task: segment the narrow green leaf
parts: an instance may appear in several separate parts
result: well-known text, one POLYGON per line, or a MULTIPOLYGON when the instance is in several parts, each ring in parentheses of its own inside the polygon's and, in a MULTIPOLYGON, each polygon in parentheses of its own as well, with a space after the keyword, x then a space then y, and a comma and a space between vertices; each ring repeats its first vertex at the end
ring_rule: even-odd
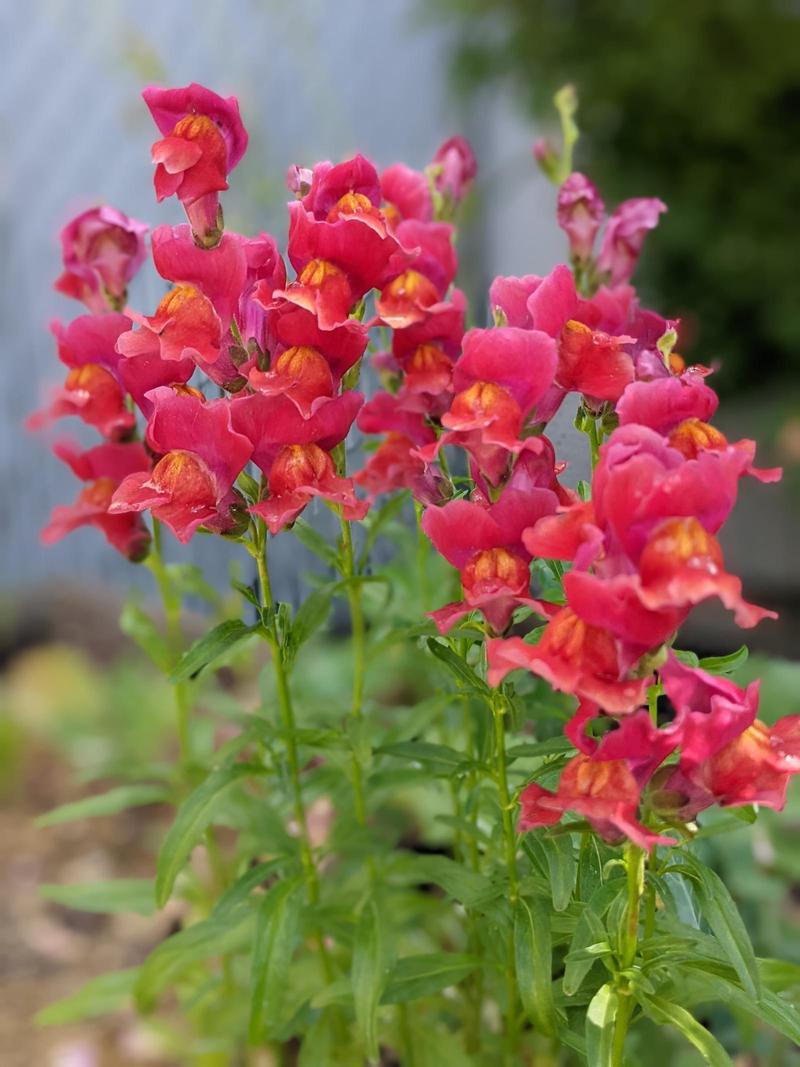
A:
POLYGON ((212 914, 212 918, 220 918, 227 915, 247 899, 255 888, 259 886, 279 870, 287 861, 287 857, 280 857, 261 863, 247 870, 244 874, 228 887, 216 903, 212 914))
POLYGON ((152 915, 155 909, 152 881, 145 879, 120 879, 94 883, 61 885, 53 884, 44 884, 39 886, 39 892, 44 898, 75 910, 98 913, 134 913, 146 916, 152 915))
POLYGON ((649 996, 638 990, 637 999, 648 1016, 660 1025, 669 1025, 675 1028, 696 1048, 711 1067, 733 1067, 731 1060, 723 1047, 710 1032, 698 1022, 690 1012, 678 1005, 670 1003, 661 997, 649 996))
POLYGON ((327 589, 316 589, 308 595, 298 610, 293 621, 291 629, 292 642, 296 648, 302 646, 312 635, 317 629, 325 623, 330 612, 332 597, 332 592, 327 589))
POLYGON ((516 971, 520 996, 526 1014, 541 1032, 554 1037, 559 1029, 552 993, 552 951, 550 911, 543 899, 531 897, 529 901, 521 899, 516 902, 514 921, 514 936, 516 971))
POLYGON ((136 602, 130 601, 123 607, 119 622, 120 629, 138 645, 158 668, 164 673, 168 672, 172 665, 172 655, 163 635, 152 618, 136 602))
POLYGON ((611 984, 607 983, 597 991, 587 1008, 585 1026, 587 1067, 611 1067, 611 1059, 615 1020, 618 1009, 618 995, 611 984))
POLYGON ((574 751, 574 747, 565 737, 553 737, 540 742, 527 742, 512 746, 507 750, 508 760, 520 758, 541 758, 552 755, 558 755, 569 752, 574 751))
POLYGON ((250 1044, 257 1045, 263 1041, 265 1024, 270 1032, 279 1027, 284 1020, 282 1014, 284 999, 288 984, 288 972, 298 936, 300 917, 303 905, 302 879, 298 878, 278 883, 266 893, 259 908, 251 968, 251 985, 252 991, 248 1033, 250 1044))
POLYGON ((405 957, 397 961, 388 979, 381 1000, 382 1004, 399 1004, 431 996, 458 984, 481 965, 480 958, 460 953, 433 953, 405 957))
POLYGON ((154 950, 142 966, 134 988, 134 994, 140 1011, 146 1012, 152 1010, 161 994, 175 983, 179 977, 196 964, 211 957, 240 951, 252 942, 255 917, 252 912, 246 913, 235 911, 221 919, 209 918, 168 937, 154 950))
POLYGON ((496 897, 500 891, 495 889, 487 877, 472 871, 447 857, 431 855, 414 857, 414 871, 419 880, 431 882, 441 887, 449 895, 468 907, 476 907, 496 897))
POLYGON ((377 751, 381 753, 416 762, 429 767, 436 773, 452 774, 460 767, 464 766, 468 759, 466 755, 448 746, 424 741, 406 741, 381 746, 377 751))
POLYGON ((321 534, 302 519, 297 519, 292 528, 292 532, 305 547, 332 568, 339 570, 339 559, 335 549, 321 534))
POLYGON ((699 660, 699 667, 712 674, 725 675, 733 673, 747 661, 750 652, 746 645, 742 645, 739 649, 727 655, 721 656, 704 657, 699 660))
POLYGON ((555 837, 544 835, 542 841, 548 864, 553 904, 557 912, 563 911, 568 907, 575 889, 577 874, 577 856, 570 835, 562 835, 555 837))
POLYGON ((781 992, 800 987, 800 965, 792 962, 779 959, 767 958, 759 958, 758 963, 760 975, 765 986, 775 992, 781 992))
POLYGON ((75 993, 44 1008, 35 1017, 36 1024, 41 1026, 64 1025, 113 1013, 127 1006, 141 968, 133 968, 102 975, 87 982, 75 993))
POLYGON ((46 827, 85 818, 115 815, 129 808, 164 802, 169 799, 169 790, 162 785, 150 784, 118 786, 104 793, 95 795, 62 805, 39 817, 35 821, 36 827, 46 827))
POLYGON ((683 854, 683 861, 694 884, 696 896, 702 913, 749 994, 757 1000, 760 994, 760 978, 753 948, 744 923, 728 890, 721 878, 688 851, 683 854))
POLYGON ((447 646, 435 638, 428 638, 427 646, 433 655, 448 667, 450 671, 456 678, 470 689, 485 698, 489 695, 491 691, 485 682, 477 675, 473 669, 458 656, 447 646))
POLYGON ((263 770, 250 764, 237 763, 214 770, 187 798, 181 807, 163 842, 158 859, 155 891, 157 907, 163 907, 169 899, 176 879, 193 849, 206 829, 213 820, 216 811, 219 795, 233 784, 263 770))
POLYGON ((383 939, 382 924, 374 900, 369 900, 361 909, 356 930, 352 960, 351 977, 356 1024, 363 1053, 372 1063, 378 1058, 377 1011, 386 978, 386 951, 383 939))
POLYGON ((606 937, 606 931, 599 917, 593 909, 591 901, 583 909, 571 941, 566 961, 562 987, 566 996, 572 996, 578 992, 594 963, 594 958, 582 958, 577 954, 591 945, 602 942, 606 937))
MULTIPOLYGON (((750 1016, 761 1020, 800 1046, 800 1013, 796 1006, 769 988, 763 990, 760 999, 756 1001, 733 980, 734 972, 730 971, 730 977, 720 974, 713 961, 694 958, 686 961, 683 967, 684 973, 702 972, 700 992, 704 1000, 715 1000, 726 1004, 750 1016)), ((764 974, 765 983, 768 977, 764 974)), ((758 961, 764 963, 773 961, 758 961)))
POLYGON ((257 627, 247 625, 240 620, 226 620, 197 641, 183 654, 170 676, 170 681, 174 684, 188 680, 194 677, 236 645, 255 632, 257 627))

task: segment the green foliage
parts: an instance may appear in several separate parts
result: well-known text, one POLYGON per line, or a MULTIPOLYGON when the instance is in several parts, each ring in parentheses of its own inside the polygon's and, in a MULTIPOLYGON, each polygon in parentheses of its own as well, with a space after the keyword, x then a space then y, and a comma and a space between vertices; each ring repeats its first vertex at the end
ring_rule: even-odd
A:
POLYGON ((646 294, 657 294, 661 305, 690 322, 692 359, 705 363, 722 360, 719 388, 731 390, 798 372, 800 328, 791 285, 796 255, 794 229, 785 222, 795 214, 796 189, 800 183, 800 116, 797 56, 800 51, 800 20, 795 7, 778 0, 720 3, 715 0, 630 0, 613 4, 598 0, 437 0, 434 10, 457 28, 460 40, 455 67, 459 87, 467 91, 491 78, 513 83, 522 106, 550 120, 553 92, 567 81, 575 83, 580 97, 581 126, 587 133, 574 165, 595 179, 608 206, 627 196, 660 196, 671 209, 649 241, 638 277, 646 294))

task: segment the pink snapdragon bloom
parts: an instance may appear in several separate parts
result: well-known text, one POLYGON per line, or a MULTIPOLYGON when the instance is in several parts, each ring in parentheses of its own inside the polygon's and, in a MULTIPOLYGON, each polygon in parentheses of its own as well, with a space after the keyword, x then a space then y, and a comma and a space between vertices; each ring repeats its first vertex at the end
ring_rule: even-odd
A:
POLYGON ((463 136, 453 136, 444 142, 437 150, 430 165, 430 170, 436 190, 453 204, 457 204, 464 199, 478 171, 477 161, 470 143, 463 136))
POLYGON ((117 443, 105 443, 84 451, 72 440, 61 440, 54 445, 53 451, 86 484, 72 505, 54 507, 48 523, 41 531, 41 540, 49 546, 80 527, 91 526, 98 528, 113 547, 132 562, 141 561, 149 551, 150 535, 139 514, 110 514, 109 509, 114 492, 127 475, 150 470, 150 460, 142 444, 137 442, 117 443))
POLYGON ((783 717, 772 728, 758 720, 702 763, 687 767, 683 764, 664 773, 654 800, 655 806, 675 810, 685 819, 693 819, 700 812, 714 804, 727 807, 755 804, 779 810, 784 808, 787 788, 791 776, 800 773, 800 715, 783 717))
POLYGON ((315 406, 309 417, 305 418, 296 405, 287 396, 254 394, 235 397, 229 405, 234 429, 250 441, 253 449, 252 460, 267 476, 279 452, 286 446, 316 444, 325 452, 329 452, 346 437, 363 403, 363 395, 349 390, 341 395, 325 399, 315 406))
POLYGON ((598 268, 609 276, 612 285, 617 285, 630 279, 636 267, 647 233, 658 225, 659 217, 668 207, 658 198, 634 198, 622 202, 611 215, 605 228, 598 256, 598 268))
POLYGON ((675 840, 653 833, 636 818, 642 790, 625 760, 596 760, 581 754, 574 757, 562 772, 557 791, 553 793, 532 782, 520 795, 521 810, 518 826, 520 832, 558 823, 566 811, 572 811, 588 820, 596 832, 607 841, 617 844, 626 837, 642 848, 650 850, 658 844, 675 844, 675 840))
POLYGON ((168 525, 182 543, 187 542, 201 525, 219 532, 225 532, 236 526, 236 518, 231 510, 242 503, 232 484, 250 458, 253 447, 248 439, 234 430, 231 423, 231 404, 226 399, 205 403, 200 395, 188 390, 178 393, 166 387, 154 390, 151 396, 154 410, 147 427, 147 444, 160 457, 151 471, 132 474, 126 477, 114 494, 109 510, 112 515, 151 510, 154 517, 168 525))
POLYGON ((369 457, 363 468, 354 474, 353 482, 367 491, 367 498, 370 503, 380 494, 406 489, 410 490, 415 500, 425 505, 439 504, 445 499, 449 483, 436 467, 427 464, 416 455, 416 443, 407 435, 394 431, 388 433, 385 439, 369 457))
POLYGON ((522 438, 523 428, 529 415, 551 386, 556 365, 556 345, 545 333, 511 327, 500 327, 488 330, 474 329, 465 334, 462 355, 455 365, 453 376, 453 388, 456 394, 449 409, 441 418, 447 432, 437 441, 421 450, 420 456, 429 463, 444 445, 460 445, 469 453, 484 476, 494 485, 499 484, 506 472, 510 456, 531 448, 535 450, 540 448, 537 438, 522 438))
POLYGON ((240 117, 238 103, 235 97, 223 98, 203 86, 193 83, 183 88, 164 89, 151 86, 145 89, 142 95, 163 138, 152 146, 152 158, 156 166, 154 181, 158 202, 176 193, 185 210, 196 239, 203 246, 214 247, 222 236, 222 220, 218 193, 228 188, 227 176, 239 162, 247 148, 248 136, 240 117))
POLYGON ((148 226, 108 206, 104 205, 86 211, 72 219, 61 231, 62 254, 64 270, 55 283, 55 289, 65 295, 83 302, 92 313, 99 314, 110 310, 119 311, 125 306, 128 284, 140 268, 146 256, 145 236, 148 226))
POLYGON ((313 498, 320 498, 339 508, 343 517, 349 521, 364 518, 370 504, 357 498, 353 479, 338 476, 331 454, 313 442, 283 446, 275 457, 270 467, 267 480, 269 496, 249 509, 252 513, 263 518, 270 532, 275 535, 295 520, 313 498))
POLYGON ((264 519, 273 535, 293 522, 314 497, 320 497, 342 508, 343 517, 350 519, 362 518, 368 509, 368 503, 357 499, 352 479, 339 477, 330 454, 331 450, 345 438, 363 401, 361 394, 350 391, 336 397, 321 399, 305 419, 295 403, 286 396, 257 394, 237 398, 230 404, 233 426, 253 444, 252 460, 267 477, 269 496, 250 510, 264 519))
POLYGON ((555 493, 546 488, 533 488, 526 484, 518 487, 513 475, 497 501, 487 506, 469 500, 454 500, 439 508, 429 507, 422 517, 422 528, 441 555, 459 570, 465 599, 430 613, 441 633, 445 634, 466 614, 474 610, 481 612, 494 632, 501 633, 507 628, 515 609, 525 605, 545 614, 549 608, 530 598, 530 556, 522 541, 523 530, 543 516, 554 512, 558 503, 555 493))
POLYGON ((605 628, 588 624, 568 606, 558 610, 549 621, 539 642, 533 645, 518 637, 490 640, 487 645, 489 685, 497 686, 512 670, 524 668, 544 678, 555 688, 595 702, 611 714, 625 714, 638 708, 645 700, 649 677, 638 678, 627 675, 616 640, 605 628))
POLYGON ((131 320, 123 314, 110 312, 103 315, 81 315, 66 326, 57 321, 50 325, 57 342, 59 358, 69 369, 64 385, 53 394, 48 407, 32 414, 26 424, 29 429, 41 429, 57 418, 75 415, 108 438, 118 439, 127 435, 135 427, 135 416, 126 408, 124 387, 120 384, 119 363, 121 358, 116 350, 119 337, 131 327, 131 320))
POLYGON ((414 219, 424 222, 430 222, 433 217, 433 206, 429 182, 426 175, 398 162, 386 168, 381 175, 381 186, 384 205, 384 214, 395 223, 409 219, 414 219))
POLYGON ((578 172, 573 172, 560 187, 558 195, 557 216, 558 224, 568 236, 571 254, 577 261, 586 261, 591 257, 597 233, 605 217, 605 207, 596 187, 586 176, 578 172))
POLYGON ((346 216, 357 216, 365 220, 375 220, 381 229, 385 226, 379 210, 381 202, 381 186, 376 167, 360 153, 350 159, 335 165, 327 161, 316 164, 312 171, 309 189, 302 199, 302 206, 319 221, 335 221, 346 216))

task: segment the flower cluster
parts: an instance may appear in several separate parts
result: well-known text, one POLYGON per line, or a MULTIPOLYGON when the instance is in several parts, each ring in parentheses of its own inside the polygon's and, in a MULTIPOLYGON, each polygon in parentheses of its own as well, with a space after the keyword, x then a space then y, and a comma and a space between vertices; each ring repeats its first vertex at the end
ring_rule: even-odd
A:
POLYGON ((418 453, 429 459, 445 446, 457 445, 467 453, 475 489, 471 498, 427 509, 422 525, 439 551, 459 570, 465 599, 432 614, 444 634, 468 611, 481 611, 488 629, 488 682, 497 687, 511 671, 524 668, 577 699, 577 709, 565 732, 579 753, 565 767, 555 794, 532 781, 521 795, 520 830, 556 823, 567 810, 580 814, 608 841, 625 836, 645 847, 670 840, 641 820, 643 807, 653 825, 688 820, 713 803, 781 805, 789 775, 800 770, 800 715, 786 718, 770 731, 757 720, 758 684, 744 690, 683 661, 671 645, 693 606, 714 596, 733 612, 739 626, 749 627, 774 614, 743 600, 740 579, 726 571, 717 535, 735 502, 741 476, 776 481, 781 472, 755 468, 753 441, 730 442, 709 422, 718 404, 705 367, 689 366, 673 351, 677 325, 641 308, 629 280, 647 232, 665 206, 654 200, 626 201, 610 217, 597 255, 592 250, 605 213, 596 189, 583 175, 574 173, 560 187, 557 218, 569 237, 574 270, 559 265, 548 277, 497 278, 489 293, 497 326, 468 332, 453 371, 454 397, 440 419, 441 433, 418 453), (543 431, 569 391, 582 394, 578 423, 592 437, 594 465, 590 496, 577 497, 559 485, 553 451, 543 431), (531 599, 530 560, 550 561, 554 574, 563 575, 563 595, 549 601, 531 599), (518 606, 540 614, 547 622, 529 637, 504 635, 518 606), (663 693, 675 714, 666 726, 659 722, 657 698, 663 693))
POLYGON ((676 633, 696 603, 717 597, 745 628, 772 614, 743 599, 740 579, 726 571, 717 535, 735 503, 741 476, 773 481, 780 472, 755 468, 753 441, 730 442, 710 422, 718 403, 705 367, 687 366, 674 350, 678 325, 641 306, 630 280, 646 236, 666 208, 658 199, 626 200, 608 218, 596 189, 583 174, 572 173, 558 191, 558 220, 569 239, 572 266, 559 265, 547 276, 497 277, 489 293, 494 326, 464 331, 466 302, 456 280, 455 219, 476 172, 475 157, 462 137, 446 141, 423 172, 398 163, 380 171, 365 157, 289 169, 288 271, 274 239, 263 232, 252 238, 225 230, 219 196, 248 145, 237 102, 194 84, 181 89, 146 89, 143 96, 162 138, 152 148, 156 196, 179 198, 188 223, 152 232, 152 262, 169 289, 151 315, 127 306, 127 285, 145 259, 145 226, 106 206, 86 212, 65 226, 59 291, 84 302, 90 313, 52 327, 67 378, 31 426, 74 415, 101 433, 104 443, 84 451, 72 441, 58 441, 54 451, 85 484, 74 505, 56 508, 43 537, 52 542, 79 526, 96 525, 114 547, 134 561, 148 554, 147 511, 185 543, 199 530, 237 538, 257 519, 274 535, 293 523, 312 499, 322 498, 346 520, 362 519, 378 494, 407 489, 424 510, 421 526, 440 553, 459 571, 464 597, 432 613, 442 636, 470 612, 480 612, 487 630, 488 682, 497 687, 512 670, 526 669, 578 700, 566 734, 577 750, 554 794, 533 782, 522 793, 521 829, 556 822, 566 810, 578 812, 610 841, 626 835, 643 846, 666 840, 654 826, 691 818, 713 803, 780 805, 789 774, 800 769, 800 717, 787 718, 770 731, 757 720, 757 685, 743 690, 688 663, 672 647, 676 633), (590 495, 566 488, 546 428, 569 393, 581 397, 577 424, 589 434, 594 464, 590 495), (381 439, 361 470, 348 477, 341 446, 356 421, 361 432, 381 439), (369 344, 382 386, 367 402, 355 389, 369 344), (531 589, 531 564, 536 559, 560 580, 558 596, 531 589), (529 637, 507 634, 519 608, 546 621, 529 637), (658 695, 668 698, 675 715, 666 725, 658 719, 658 695), (462 451, 458 475, 451 479, 447 454, 462 451))

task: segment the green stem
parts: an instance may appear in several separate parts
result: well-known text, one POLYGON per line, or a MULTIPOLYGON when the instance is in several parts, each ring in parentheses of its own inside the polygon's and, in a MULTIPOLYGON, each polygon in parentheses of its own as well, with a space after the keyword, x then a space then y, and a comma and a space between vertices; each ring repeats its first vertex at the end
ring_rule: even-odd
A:
POLYGON ((311 847, 305 805, 303 801, 296 733, 296 723, 286 667, 283 657, 274 606, 267 562, 267 539, 264 524, 259 520, 257 528, 256 554, 262 605, 271 614, 271 624, 265 632, 266 638, 271 647, 281 721, 285 732, 286 754, 292 793, 295 820, 298 825, 302 866, 305 877, 309 902, 313 905, 319 901, 319 883, 311 847))
POLYGON ((428 559, 430 547, 430 543, 422 528, 421 523, 424 507, 415 500, 414 504, 417 528, 417 549, 416 558, 418 571, 420 598, 423 613, 429 609, 430 594, 428 575, 428 559))
MULTIPOLYGON (((360 584, 356 581, 357 573, 350 522, 340 515, 343 557, 343 573, 348 582, 347 593, 351 624, 351 632, 353 651, 353 678, 351 712, 351 719, 358 728, 358 735, 364 718, 363 702, 366 667, 366 635, 360 584)), ((364 773, 359 751, 360 736, 357 736, 352 750, 351 769, 355 816, 360 827, 366 828, 367 818, 364 773)), ((370 851, 366 859, 371 882, 375 882, 377 875, 374 857, 370 851)))
POLYGON ((653 684, 648 689, 648 708, 652 724, 658 726, 658 704, 659 688, 658 684, 653 684))
MULTIPOLYGON (((173 660, 177 661, 183 650, 183 636, 180 617, 181 613, 181 598, 171 579, 163 559, 162 529, 160 520, 153 518, 153 536, 152 549, 147 563, 154 576, 161 599, 165 618, 167 642, 173 660)), ((176 715, 176 729, 178 740, 181 766, 185 766, 191 760, 191 743, 189 727, 190 699, 188 683, 182 682, 173 686, 176 715)))
MULTIPOLYGON (((625 858, 627 893, 627 901, 620 950, 620 968, 622 972, 630 970, 636 960, 638 944, 641 904, 641 900, 644 889, 645 851, 632 842, 625 846, 625 858)), ((624 978, 618 985, 619 1002, 612 1045, 611 1067, 623 1067, 625 1042, 634 1004, 628 980, 624 978)))
MULTIPOLYGON (((509 901, 513 909, 519 897, 519 882, 516 851, 516 838, 512 814, 513 807, 508 782, 505 736, 505 717, 509 707, 498 693, 491 705, 494 720, 495 748, 495 773, 501 809, 505 860, 509 878, 509 901)), ((507 1064, 512 1064, 517 1050, 517 991, 515 946, 513 926, 508 935, 506 977, 507 1007, 504 1036, 504 1049, 507 1064)))
POLYGON ((590 419, 587 432, 589 438, 591 458, 591 467, 593 472, 599 460, 600 434, 597 419, 590 419))

